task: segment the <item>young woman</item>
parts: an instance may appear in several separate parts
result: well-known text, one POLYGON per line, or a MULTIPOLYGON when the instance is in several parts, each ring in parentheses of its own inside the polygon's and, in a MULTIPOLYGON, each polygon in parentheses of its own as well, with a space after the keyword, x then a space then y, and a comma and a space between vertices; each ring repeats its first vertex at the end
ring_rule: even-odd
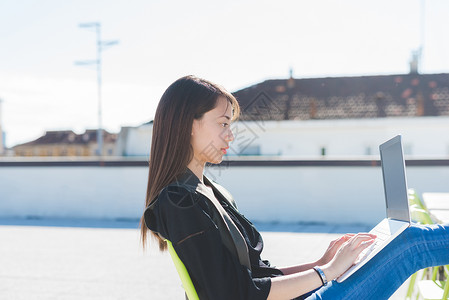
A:
POLYGON ((239 113, 239 106, 235 98, 223 88, 206 80, 187 75, 173 83, 162 96, 154 118, 146 204, 146 208, 141 222, 142 238, 144 246, 149 228, 153 237, 158 241, 161 250, 166 249, 165 239, 169 239, 189 272, 200 299, 359 299, 387 299, 411 274, 424 267, 449 264, 449 231, 447 226, 410 227, 352 276, 340 284, 334 280, 347 270, 355 261, 360 253, 374 241, 375 236, 365 233, 347 234, 332 242, 321 258, 315 262, 284 268, 271 267, 269 262, 261 259, 263 244, 262 238, 252 223, 239 213, 229 193, 219 185, 210 181, 203 174, 206 163, 220 163, 234 137, 229 126, 239 113))

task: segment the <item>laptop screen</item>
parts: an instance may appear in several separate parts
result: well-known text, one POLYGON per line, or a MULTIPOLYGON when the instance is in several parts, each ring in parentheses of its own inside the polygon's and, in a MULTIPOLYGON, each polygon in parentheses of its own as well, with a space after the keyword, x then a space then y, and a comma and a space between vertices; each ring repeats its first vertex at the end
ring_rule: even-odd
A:
POLYGON ((401 136, 399 135, 384 143, 379 146, 381 158, 385 195, 387 211, 387 218, 404 221, 410 222, 410 217, 408 203, 407 185, 406 181, 405 166, 402 147, 401 136))

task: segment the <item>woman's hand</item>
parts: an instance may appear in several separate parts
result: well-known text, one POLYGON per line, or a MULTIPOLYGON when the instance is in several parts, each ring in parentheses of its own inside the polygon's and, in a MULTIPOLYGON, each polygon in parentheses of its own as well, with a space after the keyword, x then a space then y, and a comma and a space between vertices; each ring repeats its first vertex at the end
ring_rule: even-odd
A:
MULTIPOLYGON (((354 262, 360 253, 373 242, 376 236, 368 233, 361 233, 359 234, 348 234, 331 242, 328 248, 322 258, 316 262, 325 274, 328 281, 333 280, 345 272, 354 262), (326 264, 321 265, 323 262, 326 264)), ((321 286, 321 281, 315 271, 311 270, 315 266, 312 263, 299 266, 287 268, 282 270, 285 275, 272 278, 272 283, 268 297, 268 299, 291 299, 315 289, 321 286)))
POLYGON ((353 265, 360 253, 374 242, 376 235, 371 234, 367 233, 358 233, 360 234, 352 235, 348 236, 346 235, 339 239, 332 242, 329 247, 322 259, 327 259, 330 255, 334 254, 332 258, 323 269, 325 269, 325 272, 329 280, 333 280, 341 275, 353 265), (341 244, 338 248, 333 254, 335 248, 340 244, 341 244), (342 243, 340 239, 348 239, 342 243))
POLYGON ((339 238, 332 241, 331 242, 323 255, 316 263, 319 267, 326 264, 330 262, 334 257, 340 247, 347 241, 356 234, 345 234, 339 238))

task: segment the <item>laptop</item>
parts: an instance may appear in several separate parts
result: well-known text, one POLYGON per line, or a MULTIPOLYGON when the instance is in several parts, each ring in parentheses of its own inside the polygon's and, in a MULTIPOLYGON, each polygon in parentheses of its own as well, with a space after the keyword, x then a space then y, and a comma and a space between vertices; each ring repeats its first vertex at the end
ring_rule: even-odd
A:
POLYGON ((402 143, 402 137, 399 135, 378 146, 380 151, 386 206, 387 217, 384 219, 369 232, 378 236, 375 242, 363 251, 358 257, 354 265, 338 278, 336 282, 341 282, 345 280, 359 269, 393 240, 408 227, 410 226, 410 218, 405 166, 402 143))

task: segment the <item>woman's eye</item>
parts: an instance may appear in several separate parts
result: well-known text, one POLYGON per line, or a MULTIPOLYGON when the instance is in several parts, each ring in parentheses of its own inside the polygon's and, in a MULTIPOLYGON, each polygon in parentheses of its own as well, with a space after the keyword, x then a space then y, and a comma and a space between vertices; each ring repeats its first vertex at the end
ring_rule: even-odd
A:
POLYGON ((227 123, 222 123, 222 126, 225 127, 229 126, 229 124, 227 123))

